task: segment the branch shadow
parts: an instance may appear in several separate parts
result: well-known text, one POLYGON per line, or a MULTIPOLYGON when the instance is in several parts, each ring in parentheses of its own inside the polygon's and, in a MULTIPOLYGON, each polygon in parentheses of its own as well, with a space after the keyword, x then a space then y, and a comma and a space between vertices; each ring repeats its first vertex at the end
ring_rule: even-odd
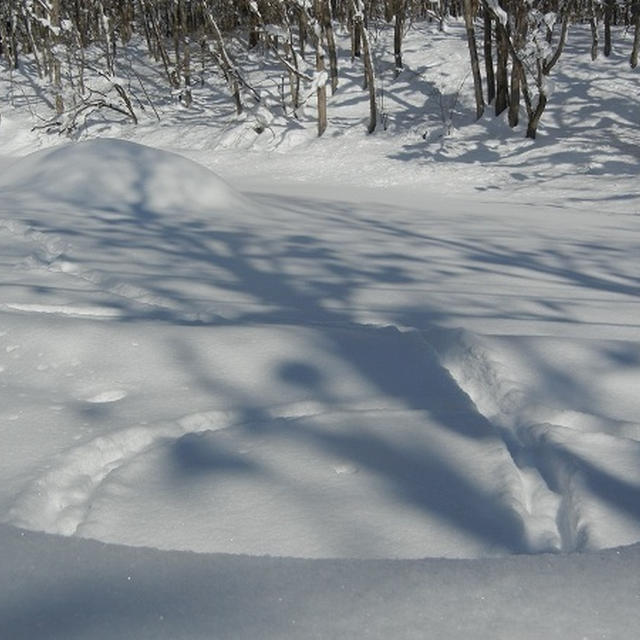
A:
MULTIPOLYGON (((241 197, 207 211, 161 210, 155 206, 158 167, 166 161, 135 145, 125 144, 107 157, 129 175, 127 199, 114 203, 107 198, 96 201, 90 190, 70 193, 66 201, 50 203, 59 223, 47 224, 47 212, 30 209, 22 216, 37 232, 90 248, 94 268, 80 276, 94 282, 96 290, 115 294, 120 313, 117 322, 136 323, 152 320, 187 326, 251 328, 261 324, 310 328, 323 336, 325 348, 380 396, 407 410, 422 411, 453 434, 472 440, 495 440, 497 446, 505 446, 498 431, 480 413, 418 336, 394 329, 366 328, 357 320, 354 301, 361 290, 415 286, 432 277, 436 266, 424 251, 446 252, 447 261, 461 265, 470 273, 503 273, 507 267, 517 269, 523 285, 550 277, 588 291, 613 293, 633 299, 640 297, 640 278, 617 270, 615 246, 573 243, 525 251, 492 240, 488 231, 451 236, 435 226, 429 234, 412 226, 417 212, 399 207, 390 217, 379 203, 363 203, 357 207, 346 202, 257 195, 250 211, 241 197), (610 277, 585 272, 577 263, 597 260, 597 274, 608 268, 610 277), (304 231, 291 227, 292 216, 297 217, 304 231), (414 256, 407 247, 422 247, 414 256)), ((473 535, 513 552, 525 551, 522 519, 501 501, 478 490, 433 450, 404 448, 371 435, 328 435, 310 424, 287 435, 305 438, 310 447, 344 455, 377 475, 398 498, 426 513, 434 513, 473 535)), ((243 412, 245 424, 274 425, 273 418, 252 390, 250 379, 243 388, 234 388, 208 371, 206 362, 187 345, 166 345, 176 364, 190 371, 192 379, 210 394, 230 397, 243 412)), ((173 446, 173 463, 194 474, 253 471, 250 464, 208 449, 202 440, 186 438, 173 446)), ((327 374, 309 362, 283 357, 268 374, 286 386, 304 390, 307 398, 333 406, 337 399, 323 388, 327 374)), ((428 295, 422 295, 412 312, 429 325, 449 319, 448 309, 430 304, 428 295)), ((197 189, 206 177, 199 168, 193 180, 180 189, 197 189)), ((286 421, 273 428, 287 429, 286 421)))

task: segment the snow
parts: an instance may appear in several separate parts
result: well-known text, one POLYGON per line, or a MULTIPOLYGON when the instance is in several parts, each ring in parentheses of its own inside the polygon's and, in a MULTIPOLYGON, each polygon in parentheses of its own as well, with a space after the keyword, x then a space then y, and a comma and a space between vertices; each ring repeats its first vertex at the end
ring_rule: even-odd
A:
POLYGON ((8 198, 22 196, 22 201, 31 197, 37 202, 54 201, 77 207, 83 207, 90 203, 95 208, 110 211, 131 211, 143 218, 147 212, 154 215, 160 213, 175 214, 176 210, 199 211, 209 207, 226 208, 238 205, 240 198, 218 178, 199 165, 168 153, 159 154, 142 146, 119 140, 101 139, 77 145, 59 147, 36 152, 16 161, 3 172, 0 185, 8 198))
POLYGON ((571 638, 630 638, 640 622, 638 611, 639 546, 584 555, 518 556, 487 560, 462 561, 435 559, 409 561, 375 560, 317 560, 191 553, 105 545, 98 542, 18 531, 0 524, 0 544, 3 551, 3 598, 0 602, 0 633, 14 639, 113 638, 296 638, 305 637, 424 638, 426 632, 439 638, 571 638))
MULTIPOLYGON (((355 83, 330 101, 328 137, 316 142, 310 117, 296 129, 261 114, 272 135, 255 133, 250 121, 191 122, 184 116, 129 128, 114 121, 71 143, 28 129, 29 109, 3 110, 0 138, 4 145, 0 194, 0 638, 190 638, 381 637, 496 638, 628 638, 639 625, 640 569, 640 343, 637 263, 640 251, 634 127, 624 128, 625 94, 607 103, 606 110, 585 114, 581 84, 568 91, 566 78, 587 78, 586 61, 575 53, 558 73, 557 89, 568 96, 551 107, 542 144, 511 138, 491 118, 457 129, 471 101, 457 74, 434 76, 427 115, 419 116, 422 83, 443 58, 465 57, 458 44, 433 32, 426 68, 410 76, 426 34, 417 30, 408 34, 405 69, 395 89, 415 107, 406 114, 390 106, 391 129, 368 138, 357 126, 366 113, 366 96, 355 83), (573 136, 560 132, 560 122, 573 122, 573 136)), ((589 85, 597 98, 612 87, 603 71, 589 85)), ((619 82, 630 83, 633 75, 619 68, 619 82)))

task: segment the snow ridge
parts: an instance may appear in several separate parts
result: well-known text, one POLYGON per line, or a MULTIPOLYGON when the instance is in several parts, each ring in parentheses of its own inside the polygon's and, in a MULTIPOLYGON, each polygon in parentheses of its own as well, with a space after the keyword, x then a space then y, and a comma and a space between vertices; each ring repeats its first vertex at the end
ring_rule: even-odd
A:
POLYGON ((74 535, 85 519, 91 505, 91 498, 103 481, 114 471, 138 455, 150 449, 162 439, 179 437, 185 433, 219 429, 234 423, 234 414, 220 411, 190 415, 171 423, 130 427, 105 436, 101 436, 70 450, 46 473, 31 483, 22 493, 8 512, 7 522, 24 528, 65 535, 74 535))
POLYGON ((637 425, 618 422, 619 434, 585 431, 580 427, 592 429, 600 422, 604 423, 602 430, 612 421, 540 404, 518 375, 520 365, 490 346, 490 341, 466 331, 435 331, 425 333, 425 338, 433 345, 443 364, 484 415, 500 430, 511 453, 520 476, 521 508, 528 516, 528 531, 535 539, 544 540, 550 547, 565 552, 598 549, 635 542, 640 532, 638 522, 628 514, 639 510, 629 505, 636 499, 635 487, 640 485, 640 442, 636 439, 637 425), (561 423, 571 418, 571 425, 561 423))
MULTIPOLYGON (((171 422, 132 426, 107 435, 103 435, 71 449, 61 456, 51 469, 28 484, 9 509, 5 522, 27 529, 62 535, 76 535, 82 526, 91 508, 92 498, 110 475, 143 454, 167 440, 175 440, 187 434, 217 431, 242 424, 243 418, 239 412, 216 410, 185 415, 171 422)), ((329 407, 318 402, 306 401, 277 406, 270 413, 272 419, 294 419, 317 416, 329 412, 329 407)), ((123 397, 124 391, 114 390, 101 393, 86 400, 91 403, 112 402, 123 397)), ((349 463, 336 464, 335 473, 340 474, 352 474, 358 470, 349 463)), ((366 411, 372 409, 367 405, 351 407, 352 411, 366 411)))

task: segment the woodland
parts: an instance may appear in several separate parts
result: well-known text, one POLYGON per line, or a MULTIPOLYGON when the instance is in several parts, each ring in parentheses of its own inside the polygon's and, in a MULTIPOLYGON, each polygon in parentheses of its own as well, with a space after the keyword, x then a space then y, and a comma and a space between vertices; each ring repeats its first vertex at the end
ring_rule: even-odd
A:
POLYGON ((8 73, 21 68, 32 75, 52 115, 36 126, 66 134, 78 129, 89 114, 105 110, 118 113, 136 125, 139 111, 145 103, 155 110, 142 78, 127 61, 125 53, 132 40, 143 42, 149 60, 166 84, 167 90, 185 109, 191 107, 193 86, 205 84, 205 74, 212 71, 223 78, 237 115, 263 101, 261 90, 251 85, 245 69, 246 54, 279 65, 279 103, 267 106, 296 119, 302 103, 314 101, 318 136, 323 136, 330 118, 330 96, 340 90, 340 70, 345 61, 361 63, 362 90, 368 94, 369 108, 367 128, 370 134, 385 123, 380 113, 381 91, 376 79, 377 55, 374 45, 377 31, 388 25, 393 27, 393 62, 396 75, 403 71, 403 38, 417 21, 430 21, 445 33, 452 18, 464 21, 469 55, 469 76, 473 84, 477 119, 491 108, 497 116, 507 111, 507 125, 513 128, 526 116, 526 137, 535 138, 547 104, 552 98, 552 72, 561 57, 572 25, 581 24, 590 26, 590 57, 611 55, 613 26, 622 26, 633 35, 628 53, 630 67, 637 66, 640 43, 640 0, 85 0, 3 0, 0 6, 0 54, 8 73), (350 49, 338 47, 336 33, 348 38, 350 49))

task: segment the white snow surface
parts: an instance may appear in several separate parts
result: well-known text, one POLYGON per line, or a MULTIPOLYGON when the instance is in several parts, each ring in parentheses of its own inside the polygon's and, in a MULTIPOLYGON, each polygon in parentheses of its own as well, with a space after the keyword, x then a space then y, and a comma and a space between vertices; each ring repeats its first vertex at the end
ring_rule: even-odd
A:
MULTIPOLYGON (((441 140, 397 144, 392 132, 369 138, 350 127, 318 142, 285 129, 276 147, 237 150, 243 126, 212 131, 209 148, 192 125, 107 127, 109 135, 65 144, 28 132, 16 108, 0 124, 5 151, 0 188, 0 638, 279 638, 322 637, 425 638, 634 638, 640 625, 640 309, 638 194, 630 189, 638 170, 629 148, 595 138, 585 154, 609 159, 584 173, 583 152, 550 128, 547 154, 518 140, 472 151, 478 161, 464 165, 479 129, 441 140)), ((456 52, 434 36, 433 60, 456 52)), ((574 114, 569 99, 548 115, 574 114)), ((337 99, 335 112, 353 116, 349 106, 337 99)))

